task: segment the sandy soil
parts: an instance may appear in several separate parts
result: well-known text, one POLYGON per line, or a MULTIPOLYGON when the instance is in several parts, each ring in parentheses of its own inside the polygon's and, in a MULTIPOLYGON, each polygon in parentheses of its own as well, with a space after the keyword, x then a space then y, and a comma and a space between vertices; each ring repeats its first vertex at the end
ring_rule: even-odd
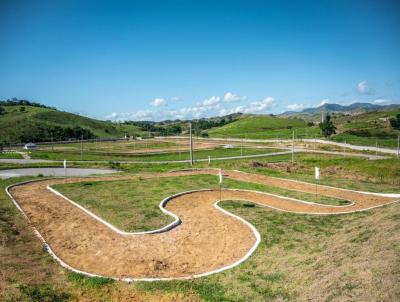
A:
MULTIPOLYGON (((182 224, 167 232, 157 234, 129 235, 119 235, 102 223, 96 220, 75 206, 48 190, 47 185, 70 182, 88 181, 88 178, 71 178, 46 180, 15 186, 9 190, 29 218, 33 226, 40 232, 52 249, 65 263, 79 270, 100 275, 119 278, 188 277, 215 270, 230 265, 243 258, 254 245, 256 241, 255 234, 245 223, 218 210, 212 205, 221 197, 218 191, 195 192, 179 196, 169 201, 166 208, 180 217, 182 224)), ((353 192, 334 188, 320 187, 319 194, 350 200, 354 202, 353 206, 337 207, 303 203, 260 193, 226 190, 222 191, 222 200, 245 200, 287 211, 328 214, 361 210, 394 202, 395 199, 353 192)), ((225 171, 225 176, 240 180, 271 185, 288 189, 314 193, 316 189, 314 185, 235 171, 225 171)), ((159 174, 155 176, 173 176, 210 173, 215 175, 217 170, 201 170, 197 171, 183 171, 159 174)), ((90 178, 90 181, 124 179, 129 177, 108 176, 90 178)), ((154 177, 154 175, 146 175, 143 177, 154 177)))

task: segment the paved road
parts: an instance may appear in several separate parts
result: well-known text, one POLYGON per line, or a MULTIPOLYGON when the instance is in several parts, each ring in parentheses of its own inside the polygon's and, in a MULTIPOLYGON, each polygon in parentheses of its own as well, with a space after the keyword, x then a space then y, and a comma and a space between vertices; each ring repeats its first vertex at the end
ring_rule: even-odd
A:
POLYGON ((363 146, 348 144, 330 141, 323 140, 319 139, 304 139, 301 141, 312 143, 318 142, 316 143, 324 144, 333 145, 354 150, 365 151, 371 151, 384 153, 389 154, 398 155, 398 150, 394 149, 385 148, 369 146, 363 146))
POLYGON ((117 170, 105 169, 94 169, 72 168, 67 168, 67 174, 65 175, 65 172, 63 168, 48 168, 42 167, 44 168, 24 168, 16 169, 0 170, 0 179, 15 177, 26 176, 36 176, 39 174, 45 176, 85 176, 101 174, 107 174, 119 172, 117 170))

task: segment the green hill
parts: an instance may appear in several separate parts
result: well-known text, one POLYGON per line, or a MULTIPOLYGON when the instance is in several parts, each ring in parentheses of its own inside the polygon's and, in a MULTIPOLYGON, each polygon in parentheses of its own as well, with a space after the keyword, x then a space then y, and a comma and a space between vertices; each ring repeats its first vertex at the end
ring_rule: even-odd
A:
POLYGON ((97 138, 123 137, 126 133, 129 135, 142 135, 144 131, 140 131, 136 126, 97 120, 66 112, 60 111, 50 108, 26 105, 5 105, 1 106, 4 110, 0 116, 0 144, 10 144, 14 143, 50 141, 53 136, 54 141, 61 140, 76 139, 80 139, 83 134, 84 139, 97 138))
POLYGON ((216 137, 248 138, 262 139, 275 138, 286 139, 292 136, 292 132, 295 131, 296 137, 314 137, 315 135, 319 136, 319 129, 314 126, 308 125, 304 120, 295 118, 285 118, 268 115, 246 115, 235 121, 221 127, 213 128, 207 131, 210 137, 216 137))
POLYGON ((333 140, 341 142, 345 141, 352 144, 369 145, 374 146, 377 142, 380 147, 397 147, 397 138, 400 133, 400 129, 395 129, 391 123, 390 120, 395 118, 400 113, 400 109, 390 109, 385 111, 379 111, 363 113, 358 115, 340 115, 335 117, 333 121, 337 127, 337 134, 332 137, 333 140))

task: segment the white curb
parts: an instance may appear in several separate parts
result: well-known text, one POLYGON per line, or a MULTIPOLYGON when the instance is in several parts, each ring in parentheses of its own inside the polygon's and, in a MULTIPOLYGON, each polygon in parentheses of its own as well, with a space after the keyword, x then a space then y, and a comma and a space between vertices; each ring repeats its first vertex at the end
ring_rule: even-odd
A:
POLYGON ((135 232, 126 232, 119 229, 101 218, 92 212, 75 202, 65 196, 53 188, 49 184, 46 188, 55 194, 61 197, 87 214, 101 223, 105 225, 111 229, 115 232, 121 235, 136 235, 151 234, 160 233, 168 231, 177 226, 182 222, 179 217, 173 213, 165 209, 166 204, 172 199, 181 195, 186 194, 186 192, 179 193, 168 197, 162 200, 159 205, 160 210, 165 214, 173 217, 174 221, 167 225, 159 229, 149 231, 135 232))
MULTIPOLYGON (((400 198, 400 193, 379 193, 360 191, 342 188, 332 187, 333 186, 322 185, 318 184, 319 187, 324 187, 339 190, 352 192, 364 194, 374 195, 382 197, 396 198, 400 198)), ((315 185, 314 183, 310 183, 302 181, 290 179, 288 179, 276 177, 266 175, 258 174, 254 174, 256 175, 268 177, 275 179, 305 184, 310 185, 315 185)), ((252 175, 251 173, 245 172, 238 170, 230 170, 232 171, 238 172, 240 173, 252 175)), ((225 170, 228 171, 230 171, 229 170, 225 170)))

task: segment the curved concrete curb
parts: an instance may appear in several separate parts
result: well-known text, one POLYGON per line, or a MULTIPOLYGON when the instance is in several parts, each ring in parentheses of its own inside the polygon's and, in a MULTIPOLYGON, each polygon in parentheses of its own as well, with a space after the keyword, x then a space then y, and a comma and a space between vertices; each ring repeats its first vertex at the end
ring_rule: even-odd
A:
POLYGON ((186 194, 186 192, 179 193, 168 197, 162 200, 159 205, 160 210, 165 214, 173 217, 174 221, 167 225, 161 228, 155 230, 138 232, 126 232, 119 229, 101 218, 92 212, 75 202, 65 196, 53 188, 49 184, 46 188, 56 195, 61 197, 101 223, 105 225, 111 229, 115 232, 121 235, 136 235, 151 234, 160 233, 168 231, 182 223, 179 217, 173 213, 165 209, 166 204, 172 199, 179 196, 186 194))

